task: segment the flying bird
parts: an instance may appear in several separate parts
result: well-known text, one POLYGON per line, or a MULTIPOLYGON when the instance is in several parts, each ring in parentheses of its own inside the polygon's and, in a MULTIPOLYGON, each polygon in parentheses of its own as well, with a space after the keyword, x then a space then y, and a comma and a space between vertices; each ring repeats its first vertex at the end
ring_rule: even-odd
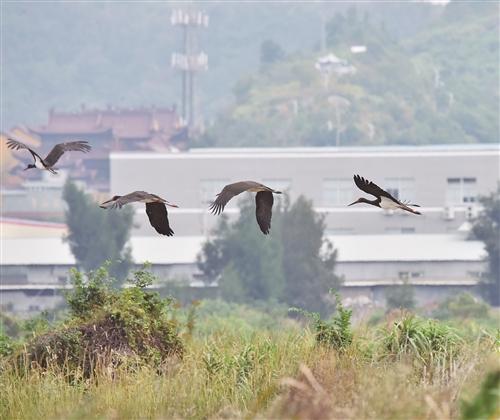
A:
POLYGON ((281 192, 272 189, 262 184, 252 181, 242 181, 226 185, 217 196, 216 200, 210 204, 209 210, 214 214, 218 215, 222 213, 227 203, 234 197, 245 191, 256 192, 256 216, 257 222, 262 232, 267 235, 270 232, 273 202, 274 202, 273 194, 281 194, 281 192))
POLYGON ((365 198, 360 198, 348 206, 350 206, 359 203, 365 203, 387 210, 401 209, 417 215, 421 215, 421 213, 411 208, 410 206, 416 207, 420 207, 419 205, 404 203, 395 198, 390 194, 372 182, 365 179, 358 175, 354 175, 353 179, 358 188, 367 193, 377 198, 374 200, 369 200, 365 198))
POLYGON ((146 204, 146 210, 151 226, 160 234, 168 236, 173 236, 174 232, 170 227, 168 219, 168 213, 166 207, 167 206, 178 208, 178 206, 167 201, 159 196, 142 191, 136 191, 122 196, 116 195, 101 204, 100 207, 105 209, 112 208, 120 208, 124 205, 135 202, 141 202, 146 204))
POLYGON ((54 174, 57 173, 54 166, 63 154, 68 151, 78 151, 86 153, 90 151, 91 147, 87 141, 75 141, 56 144, 45 158, 44 160, 40 155, 25 144, 9 137, 7 143, 8 148, 15 150, 25 149, 30 152, 34 160, 34 164, 29 164, 24 170, 35 168, 47 170, 54 174))

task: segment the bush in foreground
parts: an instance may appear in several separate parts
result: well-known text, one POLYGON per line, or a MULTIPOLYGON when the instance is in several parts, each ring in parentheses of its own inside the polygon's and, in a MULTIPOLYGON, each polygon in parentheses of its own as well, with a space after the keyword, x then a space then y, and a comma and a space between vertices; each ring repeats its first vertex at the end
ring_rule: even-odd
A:
POLYGON ((172 314, 172 300, 160 298, 157 293, 147 292, 146 287, 152 284, 153 276, 145 270, 136 271, 129 281, 133 285, 120 290, 111 288, 112 280, 105 266, 97 270, 88 274, 86 278, 76 270, 72 273, 73 291, 67 295, 67 301, 70 311, 69 319, 57 328, 36 336, 25 345, 25 350, 16 357, 20 365, 29 366, 35 365, 44 369, 52 366, 63 368, 69 372, 80 372, 86 377, 92 375, 96 366, 115 367, 131 360, 142 361, 158 366, 171 355, 182 356, 184 348, 180 338, 178 325, 172 314))
POLYGON ((311 312, 298 308, 290 308, 290 312, 297 312, 302 314, 311 319, 314 327, 316 343, 339 351, 344 351, 351 345, 353 337, 351 323, 352 311, 344 308, 339 294, 335 292, 336 306, 336 312, 330 320, 323 320, 318 312, 311 312))

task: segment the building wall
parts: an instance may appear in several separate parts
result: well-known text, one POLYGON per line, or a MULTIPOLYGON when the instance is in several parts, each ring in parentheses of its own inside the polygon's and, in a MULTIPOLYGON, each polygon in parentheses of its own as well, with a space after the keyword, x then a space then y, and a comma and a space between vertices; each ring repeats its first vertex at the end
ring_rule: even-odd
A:
POLYGON ((2 290, 2 298, 0 304, 0 310, 23 317, 31 317, 43 311, 51 311, 64 304, 64 298, 62 293, 60 290, 48 289, 43 290, 32 290, 28 291, 24 290, 10 290, 6 291, 2 290))
MULTIPOLYGON (((111 194, 121 194, 139 189, 156 193, 181 206, 179 210, 171 210, 173 228, 177 235, 199 235, 211 231, 218 218, 205 213, 209 203, 226 183, 251 179, 288 192, 292 200, 303 194, 312 200, 316 209, 326 215, 327 229, 332 233, 372 234, 381 233, 446 233, 456 230, 464 222, 477 214, 476 197, 492 192, 498 183, 500 153, 497 145, 473 146, 351 148, 333 149, 202 149, 170 154, 124 152, 111 154, 111 194), (405 199, 421 204, 424 216, 418 217, 401 213, 391 214, 361 204, 351 207, 346 205, 364 194, 355 187, 351 176, 358 173, 405 199)), ((143 211, 138 211, 139 234, 154 234, 153 230, 143 227, 148 223, 143 211)), ((236 209, 237 199, 230 202, 226 209, 236 209)))
POLYGON ((466 280, 471 282, 479 280, 480 273, 487 272, 487 263, 484 261, 427 261, 423 262, 415 261, 383 261, 379 262, 338 262, 336 266, 336 274, 344 277, 345 280, 350 282, 363 281, 380 281, 417 280, 448 281, 453 282, 466 280))
MULTIPOLYGON (((359 319, 362 314, 364 309, 368 309, 371 307, 385 307, 387 296, 393 286, 387 286, 375 285, 377 286, 353 287, 341 287, 340 291, 345 305, 353 307, 357 307, 360 309, 354 313, 359 319)), ((451 296, 454 296, 461 293, 470 293, 479 297, 479 291, 477 286, 469 285, 417 285, 412 287, 417 307, 431 307, 446 299, 451 296)), ((369 313, 369 310, 364 312, 369 313)))
POLYGON ((0 272, 0 285, 24 285, 28 284, 33 285, 53 285, 51 284, 64 285, 69 281, 69 271, 71 267, 64 265, 2 265, 0 272))

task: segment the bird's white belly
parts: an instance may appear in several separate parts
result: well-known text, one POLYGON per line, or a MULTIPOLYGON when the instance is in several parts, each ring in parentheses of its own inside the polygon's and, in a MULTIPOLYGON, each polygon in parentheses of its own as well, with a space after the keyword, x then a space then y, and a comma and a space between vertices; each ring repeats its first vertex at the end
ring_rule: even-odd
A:
POLYGON ((400 207, 398 204, 391 200, 385 197, 381 197, 380 206, 382 209, 387 210, 392 210, 400 208, 400 207))

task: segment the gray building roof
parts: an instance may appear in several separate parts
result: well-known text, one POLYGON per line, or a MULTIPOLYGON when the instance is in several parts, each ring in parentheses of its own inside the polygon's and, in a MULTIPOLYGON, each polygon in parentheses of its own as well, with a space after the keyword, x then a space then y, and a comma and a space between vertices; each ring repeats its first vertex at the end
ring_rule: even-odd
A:
MULTIPOLYGON (((353 262, 424 261, 482 261, 486 256, 482 242, 465 240, 459 235, 419 234, 411 235, 341 235, 327 237, 338 251, 338 261, 345 263, 353 262)), ((1 240, 0 265, 63 265, 68 266, 75 265, 75 261, 68 244, 59 238, 10 238, 1 240)), ((140 264, 147 261, 159 265, 192 264, 196 262, 196 258, 206 238, 202 236, 189 236, 168 238, 147 236, 131 238, 132 255, 135 262, 140 264)))

